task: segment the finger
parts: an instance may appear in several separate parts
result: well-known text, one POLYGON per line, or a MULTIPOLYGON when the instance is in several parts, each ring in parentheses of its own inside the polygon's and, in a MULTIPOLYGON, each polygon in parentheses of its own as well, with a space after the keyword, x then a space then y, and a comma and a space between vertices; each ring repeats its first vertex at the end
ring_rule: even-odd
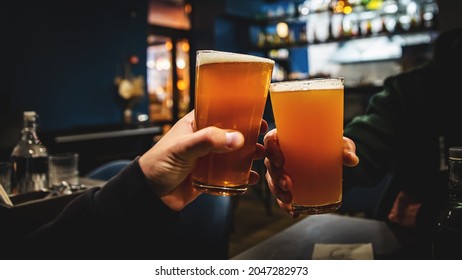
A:
POLYGON ((292 216, 293 216, 293 212, 292 208, 290 204, 285 203, 282 201, 278 199, 276 200, 280 208, 284 210, 284 211, 288 213, 292 216))
POLYGON ((268 177, 267 175, 267 180, 270 180, 275 182, 276 186, 280 188, 285 191, 290 191, 292 187, 292 181, 290 177, 285 171, 283 168, 279 168, 275 166, 270 162, 268 158, 265 158, 264 162, 267 169, 268 177))
MULTIPOLYGON (((276 181, 272 179, 268 172, 265 175, 268 185, 268 187, 270 190, 276 197, 278 199, 285 203, 290 203, 293 199, 293 197, 291 191, 284 190, 281 186, 281 184, 276 181)), ((286 183, 282 183, 282 187, 284 184, 286 183)))
POLYGON ((191 126, 193 130, 193 131, 197 131, 197 126, 195 118, 195 109, 191 110, 185 117, 182 118, 189 117, 191 118, 191 126))
POLYGON ((263 119, 262 120, 260 128, 260 134, 263 134, 267 132, 269 126, 268 125, 267 121, 263 119))
POLYGON ((284 173, 283 174, 280 179, 280 185, 281 189, 285 191, 290 192, 292 191, 292 181, 291 177, 284 173))
POLYGON ((258 173, 256 171, 252 170, 251 171, 249 177, 249 182, 248 184, 250 185, 254 185, 258 183, 260 179, 260 177, 258 173))
POLYGON ((182 154, 184 158, 194 160, 211 152, 219 153, 233 151, 241 147, 244 143, 244 137, 241 132, 226 130, 215 127, 207 127, 185 137, 183 141, 178 141, 178 145, 177 150, 182 154))
MULTIPOLYGON (((279 169, 272 164, 267 157, 264 160, 264 163, 266 167, 266 172, 265 177, 268 182, 279 182, 282 175, 282 169, 279 169)), ((278 186, 276 183, 276 187, 278 186)))
POLYGON ((388 215, 388 219, 391 221, 397 221, 400 215, 399 206, 399 200, 400 199, 396 198, 393 204, 392 208, 389 213, 388 215))
POLYGON ((290 211, 290 216, 291 214, 292 218, 298 218, 300 215, 300 213, 296 213, 292 211, 290 211))
POLYGON ((277 137, 277 133, 276 129, 273 129, 266 134, 264 138, 264 145, 266 149, 266 155, 269 160, 277 167, 282 167, 284 163, 284 158, 281 151, 279 146, 279 142, 277 137))
POLYGON ((264 146, 258 143, 256 145, 255 152, 253 158, 255 160, 259 160, 264 158, 266 154, 266 150, 264 146))
POLYGON ((356 154, 356 147, 353 141, 347 137, 343 137, 343 164, 347 166, 353 167, 358 165, 359 163, 359 159, 356 154))
POLYGON ((194 110, 192 110, 178 121, 173 126, 169 131, 176 132, 179 134, 189 134, 195 131, 195 123, 194 110))
POLYGON ((390 211, 388 215, 388 218, 390 221, 394 220, 397 216, 397 212, 394 206, 390 211))

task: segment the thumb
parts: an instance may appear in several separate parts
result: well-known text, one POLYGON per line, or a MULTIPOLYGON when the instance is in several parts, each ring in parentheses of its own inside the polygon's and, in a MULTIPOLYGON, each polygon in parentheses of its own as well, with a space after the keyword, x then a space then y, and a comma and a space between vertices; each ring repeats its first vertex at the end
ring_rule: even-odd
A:
POLYGON ((356 154, 356 146, 354 142, 349 138, 345 137, 343 137, 343 164, 347 166, 352 167, 357 166, 359 163, 359 159, 356 154))
POLYGON ((244 137, 242 133, 238 131, 227 130, 214 127, 208 127, 195 132, 191 135, 189 135, 189 139, 183 143, 184 146, 182 150, 185 152, 184 157, 185 157, 191 160, 194 160, 211 152, 218 153, 223 153, 233 151, 238 149, 243 146, 244 142, 244 137))

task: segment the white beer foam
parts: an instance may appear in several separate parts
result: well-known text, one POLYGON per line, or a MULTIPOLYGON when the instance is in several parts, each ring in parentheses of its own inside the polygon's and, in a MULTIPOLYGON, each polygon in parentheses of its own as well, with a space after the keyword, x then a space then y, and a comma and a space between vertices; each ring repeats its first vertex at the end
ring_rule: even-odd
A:
POLYGON ((196 61, 197 66, 204 64, 214 63, 231 62, 255 62, 270 63, 274 65, 275 61, 268 58, 266 58, 252 55, 236 53, 220 51, 210 50, 199 50, 196 54, 197 63, 196 61))
POLYGON ((317 78, 305 80, 297 80, 278 82, 271 83, 270 87, 270 91, 276 92, 279 91, 299 91, 306 90, 329 89, 338 89, 344 87, 344 79, 341 77, 336 77, 334 78, 317 78))

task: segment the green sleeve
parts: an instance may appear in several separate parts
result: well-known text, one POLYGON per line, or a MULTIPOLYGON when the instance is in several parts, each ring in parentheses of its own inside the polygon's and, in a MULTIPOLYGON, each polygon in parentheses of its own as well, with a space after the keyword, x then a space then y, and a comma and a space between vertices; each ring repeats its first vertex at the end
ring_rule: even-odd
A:
POLYGON ((352 187, 365 186, 372 186, 379 182, 384 176, 392 170, 397 157, 397 148, 400 130, 399 127, 399 122, 402 117, 403 103, 399 95, 399 91, 395 88, 393 80, 388 80, 385 84, 383 90, 371 97, 370 102, 364 115, 355 117, 351 122, 347 124, 344 130, 344 135, 354 141, 356 146, 356 152, 360 160, 359 166, 353 168, 347 167, 344 168, 344 188, 348 189, 352 187))

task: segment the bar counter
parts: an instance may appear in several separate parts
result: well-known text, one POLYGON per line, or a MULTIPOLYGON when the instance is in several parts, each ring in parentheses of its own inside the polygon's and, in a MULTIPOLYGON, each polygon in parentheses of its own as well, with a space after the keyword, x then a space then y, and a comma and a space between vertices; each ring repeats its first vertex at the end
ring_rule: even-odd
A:
POLYGON ((77 126, 69 129, 45 132, 39 136, 48 149, 50 154, 66 152, 74 152, 79 154, 79 167, 80 175, 84 176, 90 171, 110 161, 122 159, 132 159, 144 153, 155 144, 156 138, 162 136, 164 130, 163 126, 168 123, 150 123, 148 122, 144 123, 83 126, 77 126))

